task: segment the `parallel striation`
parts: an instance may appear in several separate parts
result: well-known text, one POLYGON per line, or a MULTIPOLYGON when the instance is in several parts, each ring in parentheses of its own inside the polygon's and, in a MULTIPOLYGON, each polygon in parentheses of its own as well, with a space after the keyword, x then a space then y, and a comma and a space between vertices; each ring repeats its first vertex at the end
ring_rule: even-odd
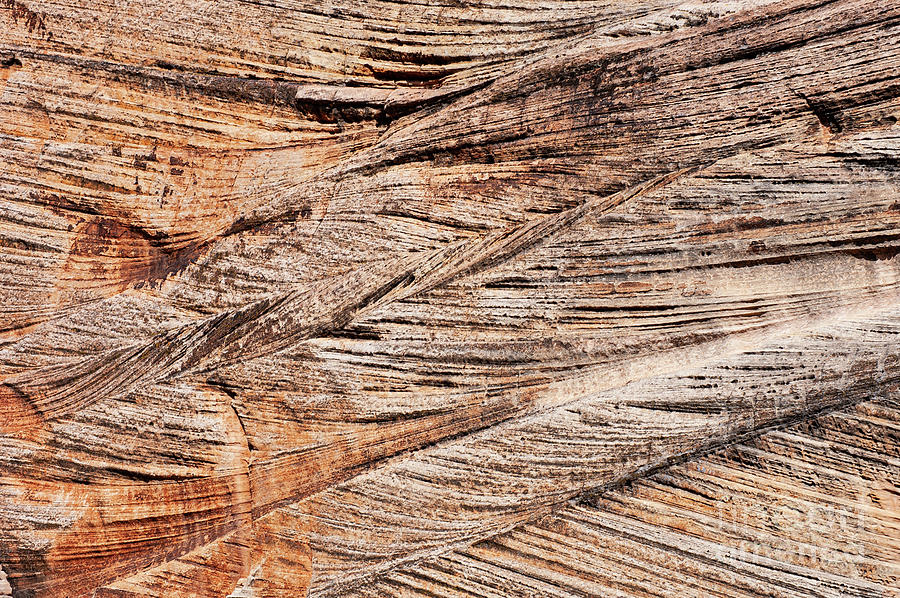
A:
MULTIPOLYGON (((584 518, 584 537, 601 538, 600 517, 628 517, 628 543, 662 533, 641 585, 610 592, 811 592, 811 563, 789 560, 790 542, 738 531, 685 544, 661 510, 671 487, 635 507, 571 506, 570 501, 759 430, 881 395, 879 421, 857 417, 860 434, 894 412, 900 284, 900 7, 874 0, 748 0, 677 4, 660 0, 541 3, 272 2, 80 3, 0 1, 0 208, 0 596, 8 583, 15 596, 282 596, 427 591, 419 580, 440 577, 434 592, 498 593, 503 574, 522 594, 576 592, 557 572, 531 587, 532 557, 491 551, 559 508, 584 518), (775 543, 785 567, 771 581, 735 563, 690 569, 694 554, 735 537, 775 543), (486 553, 481 581, 459 585, 478 550, 486 553), (676 587, 662 582, 675 558, 685 562, 676 587), (494 557, 516 561, 516 572, 500 573, 494 557)), ((883 514, 868 542, 882 551, 858 570, 829 569, 824 595, 844 584, 864 594, 892 584, 890 518, 883 514)), ((612 559, 606 542, 570 558, 612 559)), ((571 581, 588 594, 612 580, 601 577, 571 581)))
POLYGON ((877 597, 896 596, 900 575, 900 552, 896 541, 900 528, 900 479, 900 417, 895 390, 892 394, 825 414, 665 470, 572 504, 557 513, 443 557, 398 570, 348 596, 558 596, 792 596, 877 597))

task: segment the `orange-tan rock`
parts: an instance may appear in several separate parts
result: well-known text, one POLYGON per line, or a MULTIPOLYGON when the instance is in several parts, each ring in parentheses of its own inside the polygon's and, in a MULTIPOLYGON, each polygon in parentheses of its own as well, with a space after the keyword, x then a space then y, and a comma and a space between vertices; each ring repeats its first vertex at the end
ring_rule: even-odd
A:
POLYGON ((75 2, 0 0, 0 268, 0 597, 273 597, 357 595, 510 596, 880 596, 896 588, 900 553, 896 472, 900 273, 900 7, 877 0, 474 2, 75 2), (863 512, 867 520, 848 540, 798 514, 863 512))

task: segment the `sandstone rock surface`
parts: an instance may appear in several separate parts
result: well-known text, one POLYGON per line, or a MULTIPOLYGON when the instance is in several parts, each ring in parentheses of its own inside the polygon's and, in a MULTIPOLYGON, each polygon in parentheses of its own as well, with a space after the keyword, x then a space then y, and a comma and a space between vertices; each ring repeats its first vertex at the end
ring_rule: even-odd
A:
POLYGON ((0 597, 564 596, 893 596, 900 581, 900 4, 883 0, 507 0, 111 1, 0 0, 0 597))

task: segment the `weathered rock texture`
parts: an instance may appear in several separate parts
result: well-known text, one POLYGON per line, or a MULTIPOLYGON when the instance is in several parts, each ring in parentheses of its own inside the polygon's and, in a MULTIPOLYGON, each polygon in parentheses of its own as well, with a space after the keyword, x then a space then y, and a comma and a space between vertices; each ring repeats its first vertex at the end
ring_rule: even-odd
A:
POLYGON ((900 4, 886 0, 566 1, 149 1, 0 0, 0 596, 28 597, 569 596, 891 596, 900 584, 900 124, 900 4))
POLYGON ((897 441, 900 414, 894 402, 877 399, 836 411, 728 448, 722 452, 661 471, 600 496, 574 503, 550 516, 435 559, 394 571, 352 595, 369 596, 808 596, 885 596, 885 589, 897 589, 900 552, 896 540, 898 517, 897 473, 900 463, 897 441))

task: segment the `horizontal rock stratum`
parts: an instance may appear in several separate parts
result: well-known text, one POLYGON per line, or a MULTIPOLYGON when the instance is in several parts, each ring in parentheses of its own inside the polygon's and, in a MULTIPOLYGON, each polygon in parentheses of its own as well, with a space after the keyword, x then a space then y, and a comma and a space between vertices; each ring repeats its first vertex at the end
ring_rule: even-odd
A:
POLYGON ((883 0, 519 0, 99 1, 0 0, 0 598, 399 596, 900 597, 900 63, 900 4, 883 0))

